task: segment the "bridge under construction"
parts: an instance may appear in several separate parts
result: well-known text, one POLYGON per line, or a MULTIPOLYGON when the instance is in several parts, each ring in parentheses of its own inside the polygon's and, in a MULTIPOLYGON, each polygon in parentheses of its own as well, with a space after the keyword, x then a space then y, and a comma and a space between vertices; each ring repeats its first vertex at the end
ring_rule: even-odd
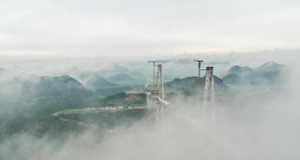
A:
MULTIPOLYGON (((214 67, 210 66, 205 68, 206 69, 201 69, 201 64, 204 60, 193 60, 198 63, 198 105, 199 111, 198 115, 199 122, 194 122, 178 114, 178 118, 192 125, 198 129, 199 140, 201 151, 199 152, 206 152, 202 154, 211 159, 211 157, 216 157, 212 151, 214 147, 220 150, 230 157, 229 159, 247 159, 241 155, 241 151, 230 142, 223 138, 217 135, 216 114, 214 82, 214 76, 213 71, 214 67), (205 80, 203 98, 203 102, 201 102, 200 81, 201 77, 200 76, 201 71, 205 71, 205 80)), ((163 121, 166 108, 176 108, 173 104, 166 99, 166 95, 164 86, 163 69, 163 64, 170 62, 168 61, 148 61, 148 63, 152 63, 153 67, 153 83, 152 87, 144 88, 144 91, 147 96, 147 107, 153 114, 148 120, 156 127, 160 126, 163 121)), ((193 133, 188 133, 187 137, 188 136, 193 133)))
MULTIPOLYGON (((215 103, 214 84, 213 67, 206 67, 206 69, 201 69, 201 64, 204 60, 193 60, 198 62, 198 97, 199 103, 198 101, 200 111, 199 115, 203 123, 209 119, 209 122, 212 129, 215 130, 215 103), (200 89, 200 71, 206 71, 205 87, 204 92, 203 104, 201 104, 200 89)), ((166 96, 164 84, 163 71, 163 64, 170 62, 168 61, 148 61, 148 63, 152 63, 153 67, 153 84, 151 89, 145 88, 144 90, 147 97, 147 108, 154 113, 155 121, 156 126, 162 119, 165 108, 170 108, 174 107, 171 102, 166 100, 166 96)))

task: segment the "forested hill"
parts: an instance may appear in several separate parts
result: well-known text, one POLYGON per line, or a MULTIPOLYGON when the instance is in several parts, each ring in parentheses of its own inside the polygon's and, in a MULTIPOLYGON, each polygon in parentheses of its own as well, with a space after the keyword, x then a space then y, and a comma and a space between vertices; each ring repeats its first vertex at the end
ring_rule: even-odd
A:
MULTIPOLYGON (((197 92, 198 81, 198 77, 194 76, 195 77, 191 77, 181 78, 183 79, 176 78, 172 81, 168 82, 166 85, 168 89, 168 90, 173 91, 180 92, 184 94, 190 95, 191 94, 196 94, 197 92)), ((216 76, 214 76, 215 89, 218 93, 218 91, 223 91, 226 89, 226 85, 223 82, 223 80, 216 76)), ((200 87, 202 91, 204 89, 206 76, 200 78, 200 87)))
POLYGON ((0 89, 0 102, 1 106, 0 117, 0 139, 8 135, 29 129, 32 123, 36 123, 39 119, 43 119, 48 117, 52 114, 63 109, 74 108, 83 108, 95 101, 95 95, 84 88, 82 84, 75 79, 69 76, 51 77, 41 77, 29 74, 7 71, 1 72, 0 77, 1 82, 0 89))
POLYGON ((246 66, 245 67, 237 66, 237 65, 230 68, 227 74, 223 79, 223 80, 225 84, 238 85, 246 84, 251 85, 269 85, 280 84, 278 85, 284 84, 286 77, 289 76, 289 70, 287 66, 273 62, 268 62, 255 69, 252 69, 246 66))

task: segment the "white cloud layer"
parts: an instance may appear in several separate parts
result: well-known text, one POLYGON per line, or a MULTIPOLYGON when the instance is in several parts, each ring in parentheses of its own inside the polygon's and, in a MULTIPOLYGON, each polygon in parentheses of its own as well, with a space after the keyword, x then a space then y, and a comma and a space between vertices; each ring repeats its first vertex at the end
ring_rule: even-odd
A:
POLYGON ((83 55, 87 56, 102 55, 119 55, 179 54, 184 52, 193 53, 227 53, 232 51, 243 52, 247 51, 254 52, 275 48, 288 49, 299 49, 300 36, 296 33, 300 32, 300 8, 299 1, 292 0, 258 1, 240 1, 236 0, 224 1, 208 1, 204 0, 198 1, 172 1, 168 0, 160 1, 122 1, 118 0, 114 1, 103 0, 99 1, 94 0, 88 1, 69 0, 61 1, 57 0, 47 1, 31 0, 27 1, 15 0, 0 0, 0 55, 63 55, 74 56, 83 55))

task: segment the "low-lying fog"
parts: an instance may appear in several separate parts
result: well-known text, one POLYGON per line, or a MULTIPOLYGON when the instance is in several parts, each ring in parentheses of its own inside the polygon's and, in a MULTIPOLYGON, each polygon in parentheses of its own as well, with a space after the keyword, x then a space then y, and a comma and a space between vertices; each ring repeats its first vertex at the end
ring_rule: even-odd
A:
MULTIPOLYGON (((250 159, 289 159, 299 159, 300 155, 300 111, 298 107, 300 103, 299 93, 300 65, 295 62, 299 56, 295 53, 286 54, 282 53, 267 53, 257 54, 237 54, 223 55, 205 56, 208 60, 203 58, 207 65, 215 66, 215 74, 221 78, 226 75, 229 68, 235 65, 248 66, 255 68, 269 61, 273 61, 289 66, 290 73, 285 82, 279 86, 238 86, 239 95, 234 97, 228 97, 232 103, 220 104, 216 105, 216 132, 212 130, 204 124, 200 124, 200 112, 198 106, 192 103, 185 106, 178 106, 175 110, 166 111, 162 121, 156 128, 145 122, 139 122, 131 127, 104 131, 92 127, 78 133, 69 133, 62 135, 50 136, 46 133, 41 136, 36 136, 27 131, 10 135, 1 141, 0 150, 0 159, 15 160, 29 159, 34 160, 51 160, 56 159, 71 160, 94 159, 117 160, 123 159, 150 160, 215 159, 250 159)), ((105 61, 98 59, 57 60, 15 61, 2 60, 3 64, 2 68, 15 72, 19 72, 41 76, 54 76, 69 75, 75 78, 78 72, 89 71, 108 70, 115 65, 140 70, 146 75, 151 77, 152 66, 145 61, 138 60, 122 62, 111 61, 105 61)), ((176 72, 180 78, 188 76, 197 76, 197 64, 192 62, 193 58, 202 59, 200 55, 193 55, 186 58, 179 57, 175 62, 171 62, 163 69, 165 75, 169 72, 171 78, 176 77, 176 72), (188 59, 192 63, 187 63, 188 59), (186 69, 186 74, 182 72, 186 69)), ((1 94, 9 93, 9 86, 2 87, 1 94)), ((7 78, 1 76, 1 84, 7 78)))

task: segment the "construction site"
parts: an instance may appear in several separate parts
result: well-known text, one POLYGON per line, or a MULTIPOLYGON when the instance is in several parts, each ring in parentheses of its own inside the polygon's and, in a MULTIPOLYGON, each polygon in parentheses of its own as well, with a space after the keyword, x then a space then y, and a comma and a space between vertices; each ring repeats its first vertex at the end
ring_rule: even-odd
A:
MULTIPOLYGON (((206 158, 210 159, 219 158, 214 154, 214 150, 223 150, 224 152, 223 159, 238 159, 238 154, 236 154, 227 147, 220 141, 216 141, 217 137, 216 112, 215 100, 214 85, 214 76, 213 71, 214 67, 211 66, 204 69, 201 68, 201 64, 204 60, 193 60, 198 63, 198 86, 194 86, 198 88, 198 103, 197 107, 198 114, 198 122, 188 120, 188 119, 178 114, 178 119, 184 121, 190 125, 194 126, 198 132, 199 136, 199 141, 194 143, 199 143, 203 151, 207 151, 206 153, 202 152, 202 157, 199 159, 206 158), (205 82, 204 93, 201 93, 200 85, 201 79, 201 72, 205 72, 205 82)), ((153 67, 153 80, 152 86, 145 87, 144 91, 147 96, 147 109, 151 111, 152 115, 146 120, 153 123, 148 123, 156 128, 160 128, 165 119, 166 112, 172 110, 177 105, 167 100, 165 88, 165 84, 163 76, 163 64, 170 62, 168 61, 148 61, 148 63, 152 63, 153 67)))
MULTIPOLYGON (((219 69, 227 65, 227 63, 213 63, 198 59, 186 59, 174 61, 145 61, 137 63, 125 63, 113 64, 106 70, 95 70, 89 73, 82 70, 76 70, 68 76, 54 77, 39 77, 33 76, 32 79, 39 78, 37 83, 26 82, 17 85, 27 87, 26 93, 22 93, 23 99, 27 99, 26 103, 20 104, 25 108, 35 108, 29 112, 34 113, 38 119, 32 124, 21 117, 31 115, 24 110, 16 118, 18 123, 8 122, 7 132, 15 133, 16 128, 30 128, 35 133, 46 134, 56 140, 58 133, 73 140, 93 146, 93 155, 111 159, 117 155, 126 155, 126 159, 137 157, 141 159, 226 159, 268 159, 272 154, 263 155, 268 152, 268 147, 273 146, 275 141, 269 136, 273 121, 279 123, 267 114, 274 112, 272 107, 281 104, 264 105, 273 102, 269 100, 275 97, 280 100, 279 91, 282 92, 281 77, 288 77, 288 67, 272 62, 268 62, 255 69, 233 65, 227 66, 229 70, 221 77, 219 69)), ((18 99, 12 99, 5 104, 14 104, 19 107, 18 99)), ((9 70, 1 70, 2 74, 10 74, 9 70)))

